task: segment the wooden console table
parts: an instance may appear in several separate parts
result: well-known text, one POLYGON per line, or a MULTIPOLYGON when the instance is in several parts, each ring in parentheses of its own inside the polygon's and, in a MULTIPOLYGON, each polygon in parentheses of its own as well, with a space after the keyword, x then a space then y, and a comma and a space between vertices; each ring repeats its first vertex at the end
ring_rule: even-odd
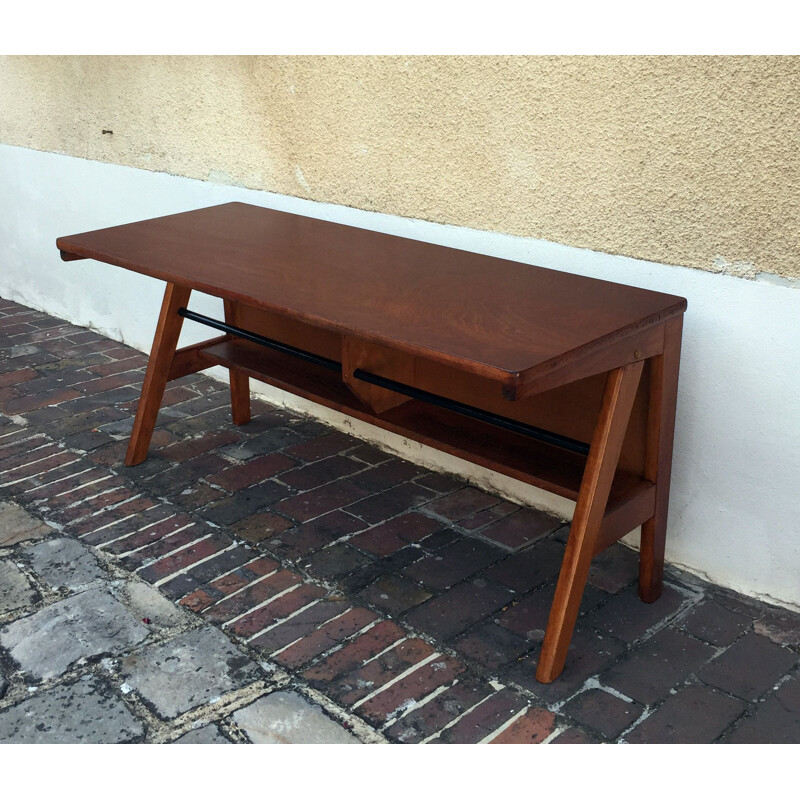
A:
POLYGON ((641 524, 639 596, 653 602, 661 591, 684 298, 668 295, 248 205, 231 203, 57 239, 63 260, 92 258, 166 281, 167 285, 126 459, 129 466, 145 459, 167 381, 216 365, 230 369, 233 423, 250 421, 249 376, 577 502, 535 677, 549 683, 562 672, 592 557, 641 524), (215 338, 177 350, 183 318, 199 321, 224 332, 215 338), (187 311, 192 289, 224 299, 224 322, 187 311))

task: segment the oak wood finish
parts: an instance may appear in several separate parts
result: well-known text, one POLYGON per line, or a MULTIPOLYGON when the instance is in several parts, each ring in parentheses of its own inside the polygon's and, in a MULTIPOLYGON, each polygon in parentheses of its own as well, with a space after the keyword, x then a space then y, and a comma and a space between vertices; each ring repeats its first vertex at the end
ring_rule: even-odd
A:
POLYGON ((349 415, 576 501, 576 509, 537 670, 539 681, 552 682, 563 668, 592 557, 641 524, 640 597, 651 602, 661 591, 682 319, 687 302, 682 298, 252 206, 234 203, 57 239, 64 261, 93 258, 168 281, 126 461, 139 464, 146 456, 166 382, 216 364, 230 369, 233 422, 242 425, 250 419, 250 376, 349 415), (231 333, 176 350, 182 319, 176 311, 186 305, 193 288, 223 298, 227 323, 342 364, 341 373, 260 346, 231 333), (357 369, 591 444, 588 457, 355 379, 357 369))

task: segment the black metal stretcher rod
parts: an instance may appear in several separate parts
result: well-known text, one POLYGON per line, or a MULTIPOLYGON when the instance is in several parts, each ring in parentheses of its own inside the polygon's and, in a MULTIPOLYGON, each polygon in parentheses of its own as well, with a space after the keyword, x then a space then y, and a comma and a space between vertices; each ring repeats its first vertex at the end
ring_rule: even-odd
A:
POLYGON ((431 393, 356 368, 353 374, 355 378, 404 395, 453 411, 462 415, 488 423, 584 455, 588 455, 589 444, 505 417, 431 393))
MULTIPOLYGON (((587 443, 470 406, 357 368, 352 375, 357 379, 463 415, 481 421, 587 456, 590 448, 587 443)), ((185 308, 180 308, 177 313, 185 318, 258 344, 321 366, 332 371, 341 372, 342 363, 260 335, 215 319, 190 311, 185 308)))
POLYGON ((178 313, 182 317, 236 336, 266 347, 294 356, 336 372, 341 372, 341 362, 326 358, 310 352, 280 342, 212 318, 190 311, 185 308, 179 308, 178 313))

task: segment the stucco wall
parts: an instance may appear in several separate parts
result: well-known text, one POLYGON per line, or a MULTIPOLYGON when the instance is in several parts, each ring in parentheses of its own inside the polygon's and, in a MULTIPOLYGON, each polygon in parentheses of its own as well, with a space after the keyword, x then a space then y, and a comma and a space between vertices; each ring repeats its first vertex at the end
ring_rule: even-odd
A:
POLYGON ((784 57, 11 57, 0 58, 0 142, 8 144, 425 220, 513 234, 647 260, 754 277, 761 273, 800 278, 800 151, 796 140, 800 119, 800 58, 784 57))

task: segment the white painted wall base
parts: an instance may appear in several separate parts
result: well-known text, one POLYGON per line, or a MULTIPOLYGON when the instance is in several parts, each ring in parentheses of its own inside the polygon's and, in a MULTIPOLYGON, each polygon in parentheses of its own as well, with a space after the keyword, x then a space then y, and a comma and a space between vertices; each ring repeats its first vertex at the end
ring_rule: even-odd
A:
MULTIPOLYGON (((667 560, 726 587, 790 607, 800 608, 800 524, 798 520, 800 473, 800 294, 792 283, 754 281, 572 248, 563 245, 382 215, 240 188, 0 145, 0 294, 94 330, 149 352, 164 284, 96 261, 61 262, 55 246, 56 237, 236 200, 678 295, 688 298, 680 382, 667 560)), ((544 507, 567 519, 573 504, 259 384, 265 399, 305 411, 426 465, 454 472, 511 498, 544 507)), ((191 308, 213 316, 222 314, 220 301, 196 293, 191 308)), ((181 344, 207 338, 206 330, 187 322, 181 344)))

